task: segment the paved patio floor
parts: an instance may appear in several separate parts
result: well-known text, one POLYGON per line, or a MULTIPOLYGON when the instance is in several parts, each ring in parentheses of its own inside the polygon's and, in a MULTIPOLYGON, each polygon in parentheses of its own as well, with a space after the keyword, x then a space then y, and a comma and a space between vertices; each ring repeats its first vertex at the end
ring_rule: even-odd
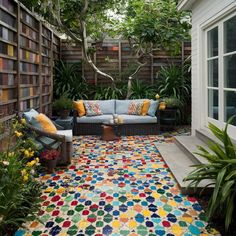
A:
POLYGON ((119 141, 105 142, 94 136, 76 137, 74 141, 75 152, 72 165, 67 169, 58 171, 51 175, 41 175, 40 180, 44 183, 43 190, 43 202, 39 217, 43 224, 36 221, 27 223, 26 229, 17 231, 16 235, 76 235, 80 236, 85 235, 111 235, 116 236, 125 235, 135 236, 139 235, 143 236, 166 235, 170 236, 182 235, 186 236, 197 235, 217 235, 216 231, 207 226, 204 213, 195 198, 186 196, 181 194, 174 178, 160 155, 153 142, 172 142, 172 137, 156 136, 138 136, 124 137, 119 141))

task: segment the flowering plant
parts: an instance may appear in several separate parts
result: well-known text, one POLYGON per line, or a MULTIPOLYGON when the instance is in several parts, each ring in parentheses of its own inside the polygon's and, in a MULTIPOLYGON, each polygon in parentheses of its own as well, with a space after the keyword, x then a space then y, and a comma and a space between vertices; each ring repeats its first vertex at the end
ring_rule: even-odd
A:
POLYGON ((0 151, 0 225, 0 235, 14 235, 14 231, 19 227, 21 227, 24 222, 32 220, 36 218, 40 206, 41 184, 36 179, 37 170, 39 163, 38 150, 34 143, 33 133, 29 131, 25 125, 25 121, 13 120, 9 125, 8 135, 5 141, 4 150, 0 151))
POLYGON ((53 149, 51 150, 45 150, 41 152, 40 157, 41 159, 48 160, 53 160, 57 159, 60 155, 60 152, 57 150, 53 149))

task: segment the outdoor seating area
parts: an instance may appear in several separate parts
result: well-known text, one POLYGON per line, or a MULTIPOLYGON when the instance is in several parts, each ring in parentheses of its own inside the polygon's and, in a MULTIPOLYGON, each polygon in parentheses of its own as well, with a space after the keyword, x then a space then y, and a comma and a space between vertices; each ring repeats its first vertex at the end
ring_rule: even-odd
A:
POLYGON ((54 1, 0 0, 0 236, 109 236, 236 236, 236 85, 235 81, 236 55, 236 0, 167 0, 148 1, 144 0, 66 0, 54 1))

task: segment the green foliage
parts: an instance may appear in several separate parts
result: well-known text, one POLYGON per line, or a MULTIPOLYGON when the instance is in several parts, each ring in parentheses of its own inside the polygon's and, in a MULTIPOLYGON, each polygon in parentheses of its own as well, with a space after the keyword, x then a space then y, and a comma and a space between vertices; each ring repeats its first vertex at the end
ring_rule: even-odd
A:
POLYGON ((225 128, 221 130, 211 123, 209 123, 209 127, 211 131, 214 135, 219 141, 219 143, 209 141, 208 145, 209 151, 199 145, 199 152, 195 153, 205 158, 209 163, 207 164, 203 164, 195 165, 195 170, 188 175, 185 179, 187 181, 191 181, 189 186, 198 186, 201 181, 205 180, 209 180, 214 187, 214 190, 212 194, 208 205, 207 214, 208 217, 211 218, 218 212, 224 217, 225 221, 225 229, 228 230, 230 225, 233 224, 234 214, 235 214, 236 192, 236 146, 232 142, 227 132, 228 125, 232 120, 235 116, 230 119, 225 128))
POLYGON ((154 99, 156 94, 156 90, 153 85, 148 85, 148 84, 139 80, 134 80, 133 82, 132 80, 131 94, 130 98, 132 99, 136 99, 147 98, 154 99))
POLYGON ((88 86, 86 82, 82 77, 80 73, 81 68, 80 64, 76 63, 68 63, 61 61, 59 61, 55 68, 54 89, 54 93, 56 98, 60 97, 63 94, 67 93, 69 98, 75 100, 80 99, 87 98, 87 96, 88 86))
POLYGON ((71 99, 69 98, 68 97, 66 93, 64 94, 58 99, 53 102, 53 108, 54 110, 60 112, 58 111, 68 110, 72 110, 73 106, 73 103, 71 99))
POLYGON ((178 98, 174 97, 169 97, 167 98, 162 98, 161 101, 164 102, 165 102, 167 108, 180 108, 184 105, 182 103, 178 98))
POLYGON ((125 94, 123 89, 118 87, 104 86, 97 86, 95 90, 94 99, 97 100, 101 100, 106 99, 104 100, 113 99, 122 99, 125 95, 123 94, 125 94))
POLYGON ((186 104, 191 100, 191 79, 189 75, 188 69, 189 69, 188 65, 186 65, 182 67, 173 64, 171 65, 166 67, 162 67, 160 71, 159 72, 158 77, 156 81, 157 86, 157 90, 160 94, 161 97, 174 97, 178 98, 181 102, 181 103, 186 104))
POLYGON ((134 0, 130 0, 126 9, 126 17, 124 22, 122 22, 122 32, 124 37, 134 41, 138 49, 142 48, 145 52, 151 51, 152 48, 164 50, 169 51, 176 54, 176 53, 180 52, 181 44, 183 40, 189 39, 189 32, 190 28, 189 19, 190 18, 189 13, 183 12, 178 11, 176 5, 176 1, 172 0, 165 0, 167 1, 159 0, 154 1, 134 0))
POLYGON ((0 153, 0 235, 14 235, 14 231, 24 223, 29 220, 33 220, 36 218, 40 205, 41 187, 38 181, 35 180, 35 171, 39 159, 37 158, 37 149, 34 145, 31 138, 26 136, 27 130, 24 125, 14 121, 11 126, 8 145, 6 151, 0 153))

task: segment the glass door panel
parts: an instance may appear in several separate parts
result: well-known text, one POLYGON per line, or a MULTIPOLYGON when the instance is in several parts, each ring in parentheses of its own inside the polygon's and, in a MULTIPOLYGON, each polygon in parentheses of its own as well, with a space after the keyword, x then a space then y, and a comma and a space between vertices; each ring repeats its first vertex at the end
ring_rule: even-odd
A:
POLYGON ((208 117, 218 120, 219 118, 219 105, 218 90, 210 89, 208 89, 208 117))

